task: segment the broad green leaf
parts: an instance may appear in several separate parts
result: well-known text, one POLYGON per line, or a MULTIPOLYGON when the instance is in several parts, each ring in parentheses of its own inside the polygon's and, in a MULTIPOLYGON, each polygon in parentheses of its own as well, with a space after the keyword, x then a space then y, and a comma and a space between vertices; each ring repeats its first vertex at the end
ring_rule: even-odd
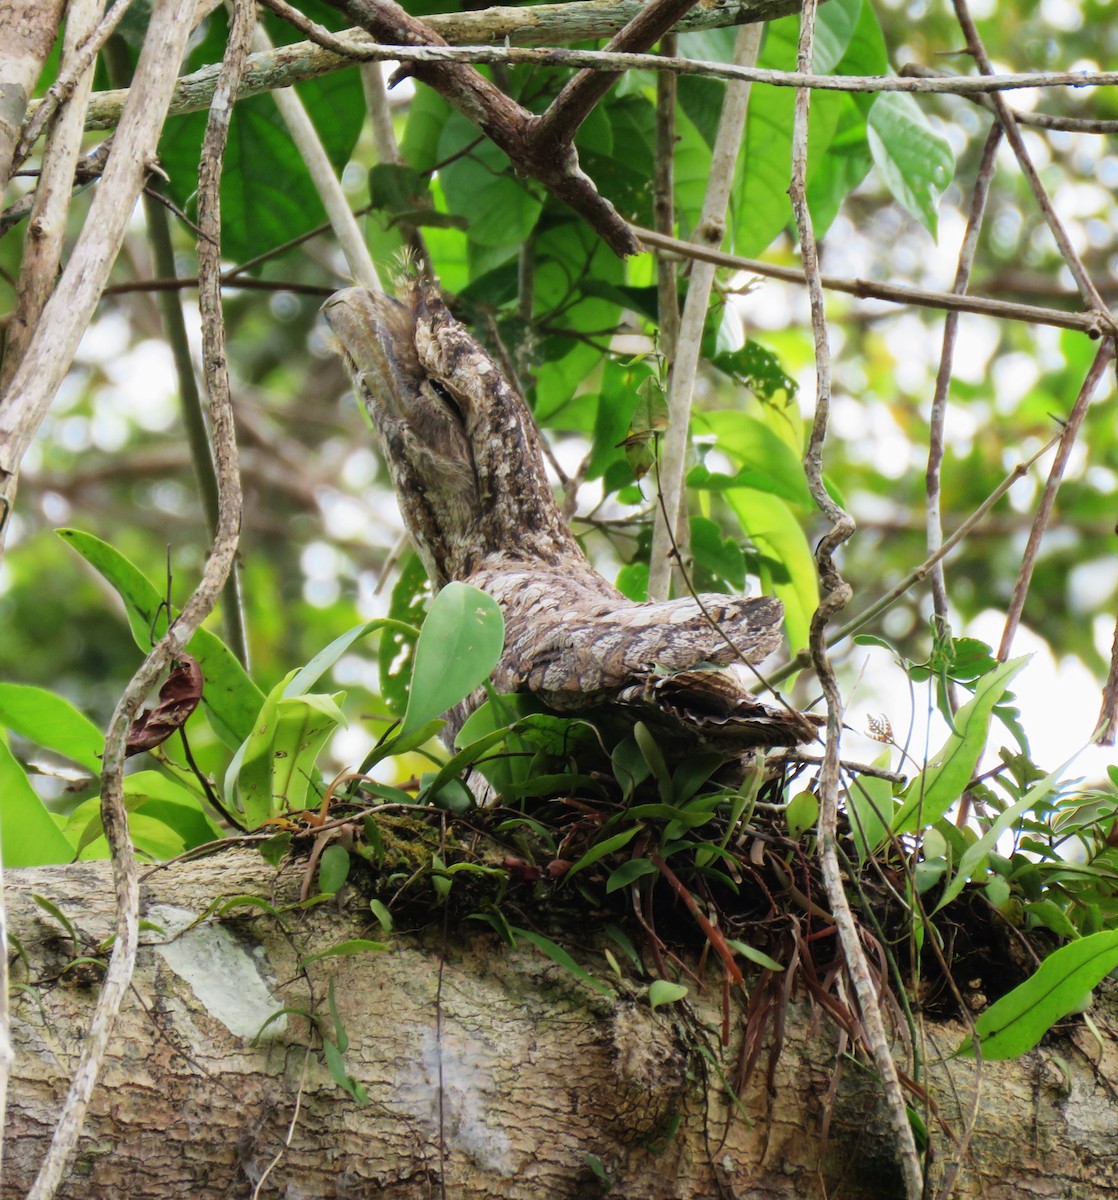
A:
POLYGON ((56 825, 54 819, 32 787, 25 773, 4 739, 0 736, 0 845, 4 866, 14 868, 70 862, 74 856, 73 849, 56 825))
MULTIPOLYGON (((737 254, 758 255, 793 219, 787 191, 791 174, 791 142, 794 119, 795 91, 781 88, 753 94, 764 102, 751 102, 747 119, 743 153, 739 162, 740 183, 735 184, 733 241, 737 254)), ((856 30, 864 0, 831 0, 818 11, 813 68, 816 72, 830 72, 839 64, 856 30)), ((842 93, 818 91, 812 94, 808 146, 808 186, 823 167, 844 106, 842 93)), ((800 18, 791 16, 769 22, 757 66, 786 70, 796 69, 800 18)), ((816 220, 816 235, 822 237, 826 225, 816 220)))
MULTIPOLYGON (((125 807, 132 827, 131 815, 137 813, 163 823, 182 843, 182 849, 189 849, 220 837, 222 831, 205 813, 199 795, 158 771, 146 770, 125 777, 123 786, 125 807)), ((88 847, 103 835, 101 816, 100 796, 85 801, 70 814, 65 827, 66 834, 75 843, 78 856, 84 856, 88 847)))
MULTIPOLYGON (((185 648, 200 664, 204 677, 203 705, 215 732, 230 749, 236 749, 252 731, 254 719, 264 700, 264 695, 248 676, 236 657, 222 640, 205 628, 198 629, 185 648)), ((57 533, 109 582, 121 597, 135 641, 145 654, 167 628, 167 614, 161 606, 163 595, 132 562, 106 542, 80 530, 58 529, 57 533)))
POLYGON ((33 686, 5 683, 0 685, 0 724, 36 745, 54 750, 80 764, 96 777, 100 774, 104 739, 100 730, 68 701, 52 692, 33 686))
POLYGON ((273 795, 283 796, 287 808, 297 810, 305 806, 308 788, 316 774, 316 760, 327 739, 339 728, 348 724, 339 704, 345 699, 345 692, 333 695, 313 694, 281 699, 277 711, 278 721, 273 747, 273 795))
POLYGON ((290 680, 283 691, 284 698, 292 698, 304 695, 338 660, 351 646, 369 634, 378 630, 389 630, 405 638, 415 638, 418 634, 418 629, 387 617, 370 621, 352 628, 335 639, 316 654, 290 680))
POLYGON ((596 978, 576 963, 568 952, 551 940, 533 931, 509 926, 510 930, 516 937, 525 939, 543 954, 576 978, 611 1000, 616 997, 612 988, 596 978))
POLYGON ((941 909, 956 897, 997 844, 998 840, 1006 831, 1015 826, 1024 815, 1046 800, 1071 764, 1069 760, 1029 789, 1022 798, 999 814, 982 836, 966 848, 959 860, 957 871, 945 889, 936 909, 941 909))
MULTIPOLYGON (((1017 1057, 1033 1047, 1055 1023, 1072 1013, 1086 1010, 1093 990, 1118 964, 1118 930, 1109 930, 1087 936, 1057 949, 1044 960, 1033 975, 997 1001, 978 1017, 975 1025, 983 1060, 999 1060, 1017 1057)), ((974 1041, 969 1035, 955 1052, 960 1057, 974 1054, 974 1041)))
POLYGON ((514 176, 507 156, 494 143, 479 135, 478 127, 457 112, 445 120, 439 140, 439 160, 445 163, 439 174, 449 211, 469 221, 468 237, 472 247, 483 247, 499 252, 490 265, 513 255, 532 232, 542 208, 542 201, 514 176))
POLYGON ((894 833, 911 833, 921 826, 935 824, 962 795, 973 774, 986 744, 988 727, 993 708, 1001 700, 1010 681, 1027 663, 1027 656, 1008 661, 980 679, 974 697, 955 714, 955 728, 944 745, 921 774, 913 780, 903 794, 903 802, 893 821, 894 833))
POLYGON ((739 412, 719 411, 697 415, 695 423, 696 432, 707 429, 717 437, 717 448, 739 465, 739 471, 724 486, 743 486, 774 495, 810 511, 814 507, 801 458, 775 433, 759 420, 739 412))
POLYGON ((327 895, 335 895, 345 882, 349 874, 351 863, 349 852, 341 845, 335 842, 327 847, 323 852, 318 867, 318 882, 320 891, 327 895))
POLYGON ((387 627, 378 642, 378 670, 381 696, 392 715, 402 716, 406 708, 414 655, 415 642, 424 618, 430 593, 426 572, 418 556, 412 551, 406 556, 391 595, 389 616, 401 624, 387 627), (416 632, 409 634, 402 632, 406 626, 416 632))
POLYGON ((504 624, 500 609, 494 600, 481 590, 462 583, 452 582, 442 589, 431 604, 417 643, 409 699, 400 734, 406 734, 440 716, 467 697, 484 682, 497 663, 503 646, 504 624))
POLYGON ((954 157, 947 139, 933 131, 915 99, 905 93, 882 93, 875 98, 867 118, 867 134, 874 162, 894 197, 905 210, 925 227, 934 239, 937 235, 937 210, 940 197, 951 182, 954 172, 954 157))
POLYGON ((655 1009, 663 1005, 675 1003, 684 998, 688 993, 688 988, 684 985, 670 981, 659 979, 654 981, 649 985, 648 994, 650 1008, 655 1009))
POLYGON ((256 714, 253 730, 237 749, 226 772, 224 784, 224 797, 228 806, 242 810, 249 828, 254 828, 274 815, 277 809, 273 796, 271 747, 275 732, 278 708, 285 687, 298 672, 292 671, 271 690, 256 714))
POLYGON ((761 576, 765 591, 777 596, 784 603, 786 627, 792 654, 807 646, 810 618, 818 603, 818 589, 813 555, 802 529, 785 501, 779 497, 751 488, 729 488, 725 494, 746 535, 762 555, 761 576))
MULTIPOLYGON (((240 261, 286 243, 327 219, 319 195, 270 94, 238 100, 233 112, 221 186, 222 248, 224 258, 240 261)), ((340 173, 348 161, 364 119, 363 91, 357 71, 342 71, 298 84, 297 90, 334 169, 340 173)), ((180 208, 195 213, 199 155, 207 118, 205 111, 169 118, 159 142, 159 162, 170 177, 167 189, 180 208)), ((223 10, 210 14, 204 38, 193 50, 189 61, 192 69, 221 60, 229 34, 223 10)), ((328 6, 305 0, 299 5, 307 16, 335 30, 342 24, 328 6)), ((274 40, 286 42, 300 37, 292 27, 267 15, 264 19, 274 40)))
MULTIPOLYGON (((857 855, 860 863, 864 863, 883 841, 891 825, 895 805, 892 782, 874 776, 858 774, 854 777, 847 791, 846 804, 857 855)), ((885 753, 873 765, 887 767, 889 762, 889 754, 885 753)))
POLYGON ((806 790, 800 792, 788 802, 785 812, 785 817, 790 837, 797 841, 807 830, 814 828, 819 816, 819 801, 813 792, 806 790))

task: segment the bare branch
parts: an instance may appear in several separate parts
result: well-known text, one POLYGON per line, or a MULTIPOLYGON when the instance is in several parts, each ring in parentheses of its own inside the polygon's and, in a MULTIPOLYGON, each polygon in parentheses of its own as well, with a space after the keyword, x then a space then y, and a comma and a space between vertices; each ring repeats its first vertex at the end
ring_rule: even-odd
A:
MULTIPOLYGON (((650 561, 648 593, 651 600, 668 598, 672 573, 672 551, 681 519, 685 519, 683 493, 692 398, 698 370, 702 336, 716 269, 712 264, 700 262, 691 273, 668 390, 668 427, 662 443, 657 482, 662 498, 655 515, 650 561)), ((751 90, 750 84, 733 83, 726 86, 700 219, 692 235, 697 241, 717 248, 726 235, 726 211, 742 141, 751 90)), ((755 62, 760 46, 761 30, 753 24, 739 29, 734 48, 734 62, 746 64, 755 62)))
MULTIPOLYGON (((1055 309, 972 296, 966 296, 821 274, 820 282, 824 289, 842 292, 866 300, 880 300, 899 304, 964 312, 1076 330, 1098 339, 1106 333, 1105 322, 1095 313, 1077 314, 1055 309)), ((632 227, 645 246, 667 250, 686 257, 757 274, 764 277, 801 284, 805 282, 805 272, 801 269, 781 266, 712 249, 708 249, 637 226, 632 227)))
MULTIPOLYGON (((831 526, 817 545, 816 556, 822 596, 810 623, 809 650, 827 703, 827 736, 818 781, 820 808, 818 823, 820 864, 826 893, 838 930, 847 972, 851 980, 867 1041, 879 1075, 903 1173, 908 1200, 919 1200, 923 1193, 923 1176, 897 1070, 886 1036, 881 1009, 868 962, 845 890, 838 858, 837 824, 843 701, 826 649, 826 628, 832 616, 848 604, 853 594, 850 585, 841 577, 833 558, 834 551, 854 533, 854 520, 831 498, 823 479, 823 446, 827 433, 831 395, 831 366, 816 243, 806 193, 808 130, 811 93, 806 89, 797 90, 792 145, 792 179, 789 189, 810 296, 816 365, 817 397, 805 468, 811 495, 831 526)), ((798 68, 807 71, 812 61, 816 0, 804 0, 798 55, 798 68)))
POLYGON ((1114 341, 1107 340, 1099 349, 1087 374, 1061 434, 1057 451, 1033 523, 1014 590, 997 656, 1000 661, 1007 662, 1015 634, 1020 621, 1043 536, 1048 524, 1068 460, 1093 396, 1108 366, 1115 357, 1114 341))
MULTIPOLYGON (((631 70, 663 71, 786 87, 858 93, 901 93, 973 96, 1031 88, 1074 88, 1118 85, 1118 72, 1028 72, 993 76, 926 78, 888 76, 820 75, 807 72, 788 72, 695 59, 669 58, 652 54, 610 53, 600 51, 471 45, 451 46, 372 43, 360 34, 347 33, 338 37, 353 38, 353 56, 344 59, 309 42, 282 47, 267 55, 254 55, 238 98, 282 88, 350 66, 354 61, 402 61, 420 64, 495 64, 552 66, 617 72, 631 70)), ((210 66, 178 79, 171 115, 205 109, 214 86, 217 68, 210 66)), ((125 100, 122 92, 106 92, 93 95, 86 129, 114 128, 125 100)), ((440 27, 434 18, 428 18, 428 26, 437 32, 440 27)))
MULTIPOLYGON (((1097 310, 1109 325, 1112 335, 1117 331, 1106 305, 1073 245, 1050 199, 1030 156, 1012 110, 1003 95, 994 93, 991 97, 992 104, 1010 145, 1013 149, 1020 167, 1049 226, 1061 255, 1073 275, 1087 308, 1097 310)), ((993 68, 969 11, 966 0, 952 0, 955 13, 967 43, 967 47, 982 73, 987 76, 993 75, 993 68)))
MULTIPOLYGON (((944 430, 959 317, 958 310, 948 311, 945 321, 942 349, 929 420, 929 450, 926 474, 926 534, 928 551, 933 554, 942 545, 943 537, 940 498, 940 474, 944 451, 944 430)), ((966 231, 959 254, 952 292, 957 295, 965 294, 968 286, 989 191, 995 170, 997 149, 1001 139, 1001 128, 995 124, 988 135, 976 179, 966 231)), ((942 558, 931 569, 931 582, 934 610, 942 632, 949 628, 948 600, 942 558)), ((953 682, 948 687, 949 702, 955 708, 955 690, 953 682)))
MULTIPOLYGON (((1013 119, 1019 124, 1054 131, 1108 135, 1118 134, 1118 120, 1055 115, 1030 112, 1012 108, 1013 119)), ((902 77, 929 78, 957 78, 949 73, 912 62, 902 67, 900 73, 902 77)), ((967 98, 996 115, 996 109, 990 96, 978 93, 967 98)))
POLYGON ((4 197, 13 167, 13 159, 28 107, 28 100, 34 89, 43 65, 55 42, 65 5, 64 0, 10 0, 4 8, 4 37, 0 41, 0 199, 4 197))
MULTIPOLYGON (((559 146, 569 142, 594 108, 620 76, 584 68, 567 83, 535 123, 533 137, 538 147, 543 151, 549 145, 559 146)), ((650 0, 604 47, 604 52, 644 52, 667 33, 686 12, 695 6, 696 0, 650 0)))

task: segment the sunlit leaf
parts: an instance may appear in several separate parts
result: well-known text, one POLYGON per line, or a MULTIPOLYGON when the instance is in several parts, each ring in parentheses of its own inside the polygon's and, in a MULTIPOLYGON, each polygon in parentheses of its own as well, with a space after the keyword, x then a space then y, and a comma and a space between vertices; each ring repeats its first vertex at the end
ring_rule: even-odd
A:
POLYGON ((492 598, 479 589, 453 581, 441 590, 431 604, 416 646, 410 695, 401 730, 403 735, 440 716, 472 693, 487 678, 499 659, 503 645, 504 624, 500 609, 492 598))
MULTIPOLYGON (((1118 929, 1093 934, 1061 947, 1048 956, 1032 976, 997 1001, 978 1017, 975 1026, 983 1060, 1013 1059, 1031 1049, 1055 1023, 1072 1013, 1082 1011, 1089 1005, 1092 991, 1118 964, 1118 929)), ((968 1036, 956 1051, 956 1055, 974 1055, 974 1040, 968 1036)))
POLYGON ((79 763, 95 776, 100 774, 104 738, 100 730, 68 701, 55 693, 34 686, 4 683, 0 687, 0 725, 39 746, 53 750, 79 763))
POLYGON ((959 800, 972 777, 987 740, 987 731, 992 711, 1004 694, 1008 683, 1027 663, 1027 656, 1008 661, 981 678, 974 697, 955 715, 955 729, 924 771, 913 780, 903 794, 903 802, 893 821, 894 832, 913 833, 919 826, 933 824, 945 814, 952 804, 959 800))
POLYGON ((69 862, 74 856, 74 850, 60 831, 4 739, 0 737, 0 844, 5 867, 24 867, 69 862))

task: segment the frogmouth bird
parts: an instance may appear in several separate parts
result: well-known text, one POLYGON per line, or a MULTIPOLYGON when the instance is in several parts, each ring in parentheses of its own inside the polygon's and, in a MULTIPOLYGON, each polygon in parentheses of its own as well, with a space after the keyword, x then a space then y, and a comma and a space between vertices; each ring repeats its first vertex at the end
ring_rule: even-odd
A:
MULTIPOLYGON (((455 579, 487 591, 502 608, 506 629, 505 648, 492 678, 499 692, 528 692, 556 713, 625 713, 630 723, 642 720, 676 750, 715 748, 732 754, 763 746, 792 746, 815 738, 819 719, 751 696, 742 663, 757 664, 780 646, 782 606, 776 598, 708 594, 664 602, 637 603, 626 598, 591 566, 564 520, 547 479, 538 435, 525 403, 486 351, 451 314, 432 284, 413 281, 403 302, 357 287, 338 292, 324 304, 325 317, 337 339, 355 389, 374 425, 410 536, 436 590, 455 579)), ((471 708, 469 701, 449 716, 452 736, 471 708)))

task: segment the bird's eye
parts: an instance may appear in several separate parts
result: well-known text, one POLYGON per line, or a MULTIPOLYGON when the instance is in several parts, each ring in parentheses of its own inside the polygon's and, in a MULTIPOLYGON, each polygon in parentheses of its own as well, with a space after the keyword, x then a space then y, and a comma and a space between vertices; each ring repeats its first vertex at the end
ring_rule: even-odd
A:
POLYGON ((443 383, 435 379, 428 379, 428 383, 434 393, 459 420, 463 421, 464 417, 460 403, 454 395, 443 383))

